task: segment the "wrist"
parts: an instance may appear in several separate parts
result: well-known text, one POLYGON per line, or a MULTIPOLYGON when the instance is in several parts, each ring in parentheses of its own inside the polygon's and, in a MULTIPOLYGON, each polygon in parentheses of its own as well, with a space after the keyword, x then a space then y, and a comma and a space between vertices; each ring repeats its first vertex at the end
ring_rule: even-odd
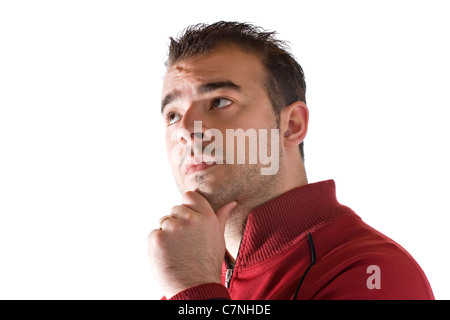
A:
POLYGON ((168 300, 200 300, 223 299, 231 299, 228 290, 220 283, 212 282, 214 283, 205 283, 193 286, 183 290, 177 293, 170 297, 170 298, 166 296, 168 300))

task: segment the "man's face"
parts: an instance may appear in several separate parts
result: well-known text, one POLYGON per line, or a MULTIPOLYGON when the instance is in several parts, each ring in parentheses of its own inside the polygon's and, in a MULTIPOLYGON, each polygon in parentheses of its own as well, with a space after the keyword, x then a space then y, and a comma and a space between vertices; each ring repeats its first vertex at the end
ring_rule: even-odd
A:
MULTIPOLYGON (((229 151, 233 151, 236 158, 238 145, 234 143, 234 150, 226 149, 226 129, 241 129, 245 131, 250 128, 257 129, 266 129, 277 128, 276 118, 264 86, 265 77, 264 68, 259 58, 253 54, 247 53, 232 45, 219 47, 211 53, 186 59, 172 64, 168 69, 163 83, 162 102, 162 112, 166 126, 166 150, 173 174, 178 187, 181 192, 196 190, 207 198, 215 211, 223 205, 233 200, 239 200, 265 191, 276 179, 272 176, 262 176, 259 168, 264 167, 258 159, 256 164, 249 164, 249 142, 246 143, 246 158, 244 164, 229 164, 224 159, 222 164, 206 164, 212 161, 217 162, 217 152, 213 152, 210 156, 202 158, 201 150, 195 154, 194 132, 197 132, 197 139, 201 139, 203 134, 203 140, 200 149, 204 149, 212 141, 204 141, 210 129, 214 129, 221 133, 223 138, 223 159, 229 151), (201 127, 194 127, 194 121, 201 121, 201 127)), ((270 153, 270 136, 267 136, 268 152, 270 153)))

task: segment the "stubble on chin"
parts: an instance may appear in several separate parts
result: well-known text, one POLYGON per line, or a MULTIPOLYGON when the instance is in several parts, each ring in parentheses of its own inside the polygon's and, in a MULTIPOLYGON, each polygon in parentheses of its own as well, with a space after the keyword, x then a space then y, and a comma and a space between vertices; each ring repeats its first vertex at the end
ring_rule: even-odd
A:
POLYGON ((189 177, 189 183, 178 188, 187 191, 189 190, 196 191, 206 198, 215 212, 225 205, 233 201, 237 201, 239 205, 245 202, 252 202, 251 198, 255 197, 257 198, 264 193, 265 185, 270 184, 270 181, 263 181, 267 176, 260 176, 260 166, 256 165, 232 165, 220 164, 221 167, 219 172, 210 172, 189 177))
MULTIPOLYGON (((236 176, 236 172, 233 172, 232 167, 226 168, 227 165, 223 164, 217 164, 217 166, 224 166, 220 168, 222 172, 213 172, 197 173, 190 175, 182 175, 181 173, 175 178, 177 186, 181 194, 187 191, 195 191, 201 194, 208 201, 215 212, 228 203, 237 199, 242 192, 244 185, 241 184, 236 176)), ((213 170, 219 169, 218 167, 213 170)))

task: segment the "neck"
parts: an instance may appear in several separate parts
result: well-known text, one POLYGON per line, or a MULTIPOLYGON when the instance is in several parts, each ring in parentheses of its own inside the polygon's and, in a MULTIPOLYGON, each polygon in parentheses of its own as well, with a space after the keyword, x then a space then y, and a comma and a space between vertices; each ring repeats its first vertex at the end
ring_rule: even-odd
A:
POLYGON ((234 264, 235 260, 237 257, 240 245, 243 235, 248 217, 253 209, 290 190, 308 183, 303 162, 296 172, 287 171, 285 166, 281 167, 274 180, 279 182, 275 183, 276 187, 272 189, 272 192, 263 194, 257 192, 253 195, 246 198, 239 202, 233 210, 227 220, 225 231, 225 237, 228 259, 234 264))

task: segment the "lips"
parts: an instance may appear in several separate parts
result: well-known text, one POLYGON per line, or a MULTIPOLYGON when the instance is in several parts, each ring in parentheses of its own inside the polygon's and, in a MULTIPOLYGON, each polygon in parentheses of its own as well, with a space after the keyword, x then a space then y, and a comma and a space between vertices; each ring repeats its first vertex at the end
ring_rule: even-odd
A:
POLYGON ((190 164, 186 165, 186 173, 187 175, 202 171, 207 169, 215 165, 217 163, 206 164, 208 163, 202 162, 201 163, 195 164, 190 164))

